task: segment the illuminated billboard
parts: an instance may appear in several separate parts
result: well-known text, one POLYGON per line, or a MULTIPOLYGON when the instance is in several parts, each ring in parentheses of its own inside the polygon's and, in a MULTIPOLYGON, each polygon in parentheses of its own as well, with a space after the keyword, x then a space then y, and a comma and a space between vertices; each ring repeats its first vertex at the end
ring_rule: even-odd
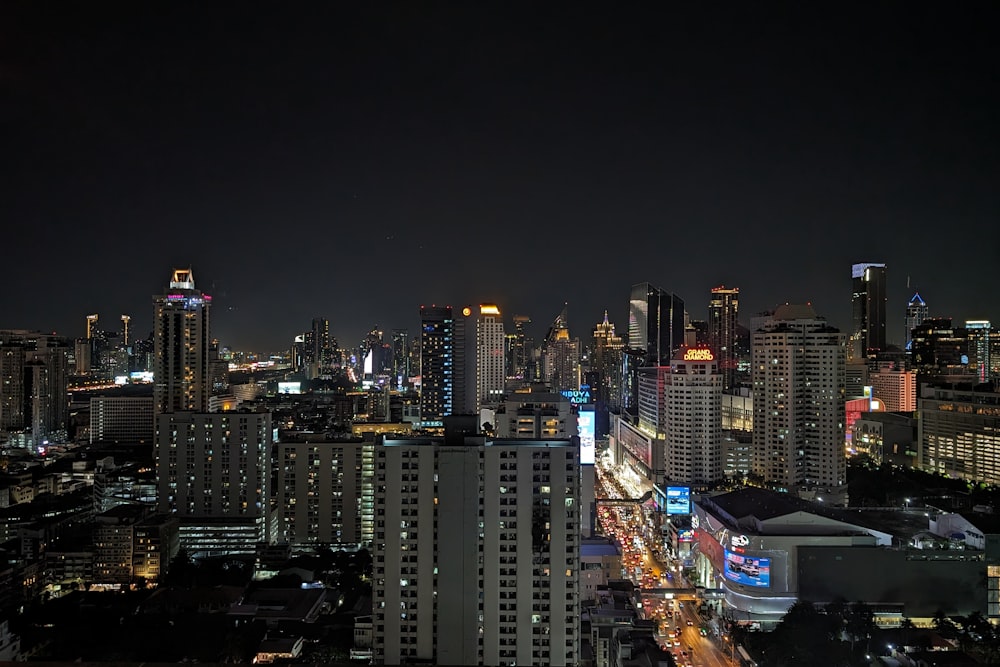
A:
POLYGON ((666 513, 669 515, 675 515, 690 514, 690 487, 674 487, 672 486, 667 488, 666 495, 666 513))
POLYGON ((282 381, 278 383, 278 394, 301 394, 301 382, 286 382, 282 381))
POLYGON ((766 588, 770 586, 770 558, 751 557, 725 550, 725 567, 724 574, 726 578, 739 584, 753 587, 766 588))
POLYGON ((578 412, 577 419, 578 433, 580 440, 580 464, 594 464, 596 451, 595 432, 595 412, 592 406, 581 406, 578 412))
POLYGON ((678 542, 694 542, 694 530, 689 528, 687 529, 680 529, 678 532, 678 542))

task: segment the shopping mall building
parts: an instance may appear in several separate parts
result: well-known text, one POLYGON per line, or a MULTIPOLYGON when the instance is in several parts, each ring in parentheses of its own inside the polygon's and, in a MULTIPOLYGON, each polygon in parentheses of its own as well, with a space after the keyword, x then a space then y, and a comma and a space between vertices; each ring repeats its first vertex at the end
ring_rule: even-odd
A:
POLYGON ((878 625, 891 628, 907 617, 919 625, 929 622, 938 610, 950 616, 978 612, 993 620, 1000 618, 1000 519, 991 515, 942 514, 929 509, 852 509, 834 508, 754 487, 694 499, 691 520, 694 536, 691 552, 696 585, 722 591, 722 614, 739 623, 769 629, 777 623, 793 603, 800 600, 823 604, 838 598, 870 604, 878 625))

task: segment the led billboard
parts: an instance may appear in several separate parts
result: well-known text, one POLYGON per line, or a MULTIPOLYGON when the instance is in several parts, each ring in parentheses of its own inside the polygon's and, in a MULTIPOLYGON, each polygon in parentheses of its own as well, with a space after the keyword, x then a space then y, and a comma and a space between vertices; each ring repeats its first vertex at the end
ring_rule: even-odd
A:
POLYGON ((580 407, 577 417, 578 434, 580 439, 580 463, 593 465, 595 462, 596 446, 595 437, 595 412, 592 405, 580 407))
POLYGON ((770 559, 747 556, 725 550, 725 577, 730 580, 746 586, 766 588, 770 586, 770 559))
POLYGON ((278 394, 301 394, 301 382, 288 382, 282 381, 278 383, 278 394))
POLYGON ((667 487, 666 494, 666 511, 668 515, 673 515, 690 514, 690 487, 667 487))

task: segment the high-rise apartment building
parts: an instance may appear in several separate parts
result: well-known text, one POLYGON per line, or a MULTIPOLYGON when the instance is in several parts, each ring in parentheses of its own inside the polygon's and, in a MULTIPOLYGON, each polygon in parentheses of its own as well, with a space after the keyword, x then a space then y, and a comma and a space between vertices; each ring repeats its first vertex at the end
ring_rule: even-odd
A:
POLYGON ((886 350, 886 265, 879 263, 857 263, 852 266, 852 283, 853 289, 852 304, 853 328, 850 339, 849 359, 860 359, 886 350))
POLYGON ((209 314, 212 297, 196 289, 192 270, 174 270, 167 290, 162 295, 154 296, 154 409, 156 414, 184 411, 207 412, 211 392, 210 375, 210 351, 211 343, 209 314))
POLYGON ((711 289, 707 326, 709 339, 708 344, 714 351, 723 380, 723 391, 729 391, 737 386, 737 371, 739 358, 737 344, 739 289, 720 286, 711 289))
POLYGON ((529 381, 534 378, 526 378, 526 372, 531 353, 532 341, 526 334, 525 325, 532 323, 529 316, 515 314, 512 318, 514 329, 513 333, 506 335, 507 349, 506 360, 508 377, 517 380, 529 381))
POLYGON ((906 309, 905 322, 905 329, 904 348, 908 353, 911 349, 912 333, 914 329, 921 325, 929 316, 929 309, 926 303, 918 293, 914 293, 908 302, 906 309))
POLYGON ((760 476, 767 485, 778 490, 818 496, 833 504, 846 504, 845 399, 845 337, 840 331, 832 327, 808 305, 782 305, 769 317, 760 319, 760 327, 753 332, 752 365, 754 424, 751 467, 753 473, 760 476))
POLYGON ((623 373, 624 369, 624 340, 616 334, 614 324, 609 321, 607 312, 605 312, 603 321, 596 326, 593 336, 593 346, 594 352, 591 366, 598 373, 598 385, 591 390, 596 394, 596 403, 605 410, 618 411, 622 406, 622 391, 624 387, 623 373))
POLYGON ((725 462, 723 454, 722 409, 723 376, 712 348, 688 348, 680 351, 672 361, 665 388, 665 426, 666 436, 665 477, 668 482, 688 485, 697 488, 705 488, 724 479, 725 462))
POLYGON ((454 397, 454 322, 451 306, 420 306, 421 323, 420 346, 420 402, 421 420, 424 425, 436 428, 441 427, 443 417, 452 414, 454 397))
POLYGON ((392 329, 391 334, 392 356, 392 386, 396 388, 400 388, 408 386, 411 373, 410 366, 410 354, 409 331, 402 329, 392 329))
POLYGON ((373 518, 373 443, 358 441, 336 442, 282 442, 275 445, 275 478, 274 499, 276 528, 279 541, 297 547, 324 545, 370 545, 372 540, 373 518))
POLYGON ((180 520, 180 545, 192 554, 251 553, 258 543, 272 541, 269 526, 272 430, 270 413, 231 411, 218 413, 168 412, 157 416, 154 454, 158 488, 157 507, 160 512, 172 514, 180 520))
POLYGON ((479 315, 476 324, 476 410, 489 406, 497 406, 504 396, 506 375, 505 352, 504 342, 505 338, 504 325, 499 307, 494 304, 480 304, 479 315))
POLYGON ((579 440, 494 440, 468 434, 457 438, 386 439, 376 444, 376 521, 373 557, 373 664, 395 665, 422 662, 444 665, 524 666, 530 665, 565 666, 580 662, 579 584, 581 514, 579 440))
POLYGON ((114 395, 91 396, 90 403, 90 443, 119 443, 136 444, 153 442, 154 426, 153 401, 151 396, 114 395))
POLYGON ((633 350, 642 350, 644 359, 644 365, 661 366, 668 366, 672 355, 684 344, 686 328, 684 302, 678 296, 647 283, 632 285, 629 304, 628 347, 633 350))

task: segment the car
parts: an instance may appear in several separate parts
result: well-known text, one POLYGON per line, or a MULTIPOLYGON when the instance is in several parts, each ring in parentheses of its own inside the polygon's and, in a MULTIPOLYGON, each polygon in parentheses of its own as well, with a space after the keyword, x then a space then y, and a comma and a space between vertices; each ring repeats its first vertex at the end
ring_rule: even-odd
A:
POLYGON ((687 626, 694 626, 693 621, 689 620, 686 621, 687 626))

